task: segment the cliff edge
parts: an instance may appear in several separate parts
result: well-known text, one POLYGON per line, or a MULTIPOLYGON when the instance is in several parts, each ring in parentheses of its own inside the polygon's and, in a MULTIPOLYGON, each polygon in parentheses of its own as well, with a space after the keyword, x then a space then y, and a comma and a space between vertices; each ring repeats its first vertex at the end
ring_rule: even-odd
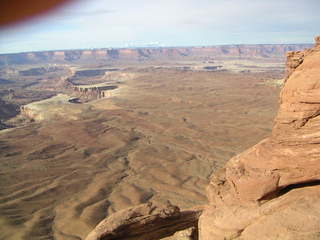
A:
POLYGON ((320 150, 319 146, 320 142, 320 37, 316 37, 316 47, 304 51, 288 53, 288 59, 287 63, 288 75, 285 85, 280 95, 280 107, 271 136, 244 152, 232 158, 220 172, 212 178, 207 193, 210 204, 206 207, 199 221, 199 236, 201 240, 239 239, 243 240, 260 239, 285 239, 296 240, 306 239, 311 240, 320 238, 320 150))

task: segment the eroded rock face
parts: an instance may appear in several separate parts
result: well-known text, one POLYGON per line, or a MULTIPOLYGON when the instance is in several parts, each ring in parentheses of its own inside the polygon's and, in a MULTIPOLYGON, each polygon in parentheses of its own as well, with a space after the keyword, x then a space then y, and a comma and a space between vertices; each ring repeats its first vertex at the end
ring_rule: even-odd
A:
POLYGON ((180 211, 178 207, 172 205, 168 202, 167 204, 162 204, 149 202, 138 206, 122 210, 113 214, 98 224, 96 228, 87 236, 86 240, 104 240, 119 239, 126 240, 124 239, 137 240, 154 240, 163 238, 174 234, 175 232, 192 227, 197 227, 197 223, 201 210, 180 211))
POLYGON ((287 78, 289 78, 293 71, 300 65, 301 65, 304 59, 304 51, 299 51, 293 52, 295 51, 291 51, 287 53, 287 61, 286 65, 287 71, 287 78))
POLYGON ((320 195, 320 94, 320 53, 319 36, 315 47, 304 52, 288 53, 288 77, 280 97, 280 107, 271 136, 244 152, 231 159, 220 173, 213 177, 207 190, 210 203, 200 218, 199 224, 200 240, 239 239, 245 240, 254 239, 320 239, 320 205, 318 204, 320 195))

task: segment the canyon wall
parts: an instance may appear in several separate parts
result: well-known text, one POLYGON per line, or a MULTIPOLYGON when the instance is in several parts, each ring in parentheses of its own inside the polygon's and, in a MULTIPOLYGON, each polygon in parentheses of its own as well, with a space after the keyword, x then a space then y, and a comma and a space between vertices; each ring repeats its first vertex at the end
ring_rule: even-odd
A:
POLYGON ((116 85, 100 84, 96 84, 98 85, 94 85, 82 86, 83 85, 73 86, 73 88, 74 92, 78 93, 79 97, 90 99, 98 99, 103 98, 109 96, 111 96, 110 91, 118 88, 116 85))
POLYGON ((271 136, 244 152, 232 158, 220 172, 213 177, 207 190, 207 194, 210 202, 200 218, 199 224, 200 240, 240 239, 245 240, 258 239, 262 240, 273 239, 311 240, 320 238, 320 207, 319 203, 320 195, 320 89, 320 38, 316 37, 316 47, 302 52, 288 53, 288 76, 280 97, 280 107, 271 136))
POLYGON ((13 64, 53 63, 91 62, 116 61, 140 61, 163 60, 208 60, 226 58, 240 58, 244 59, 249 58, 283 58, 288 51, 296 51, 305 49, 310 47, 310 44, 266 44, 264 45, 227 45, 204 47, 180 47, 148 48, 124 49, 105 49, 83 50, 47 51, 9 54, 0 54, 0 65, 13 64))

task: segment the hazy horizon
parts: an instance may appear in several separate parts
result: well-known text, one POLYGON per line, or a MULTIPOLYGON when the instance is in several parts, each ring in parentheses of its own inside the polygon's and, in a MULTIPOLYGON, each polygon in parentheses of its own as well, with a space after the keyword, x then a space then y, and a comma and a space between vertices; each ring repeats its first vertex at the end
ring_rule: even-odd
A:
POLYGON ((116 1, 94 0, 79 0, 60 8, 45 16, 39 17, 24 23, 0 29, 0 53, 8 53, 80 49, 115 48, 160 47, 206 46, 223 45, 258 44, 304 44, 312 43, 315 35, 319 34, 319 30, 315 23, 320 21, 318 11, 320 4, 317 0, 307 0, 303 2, 295 0, 285 0, 281 1, 271 0, 267 1, 233 0, 201 0, 197 1, 191 0, 164 0, 160 2, 152 2, 144 0, 140 0, 133 2, 128 0, 116 1))
POLYGON ((116 49, 134 49, 155 48, 177 48, 200 47, 198 48, 205 47, 211 47, 228 46, 255 45, 253 46, 264 45, 310 45, 314 45, 314 43, 309 41, 308 43, 269 43, 253 44, 255 43, 249 44, 244 43, 242 44, 226 44, 206 45, 191 45, 171 46, 142 46, 122 47, 116 47, 86 48, 79 48, 59 49, 46 49, 40 50, 26 51, 10 52, 4 53, 0 52, 0 55, 13 54, 25 53, 44 52, 66 51, 76 51, 95 50, 116 49))

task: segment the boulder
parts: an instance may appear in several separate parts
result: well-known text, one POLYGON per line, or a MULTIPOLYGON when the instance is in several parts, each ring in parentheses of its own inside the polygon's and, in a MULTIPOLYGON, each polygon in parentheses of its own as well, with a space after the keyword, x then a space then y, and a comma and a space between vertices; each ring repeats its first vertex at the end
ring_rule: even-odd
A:
POLYGON ((133 240, 155 240, 170 236, 179 231, 193 227, 197 227, 198 218, 201 212, 201 209, 197 209, 185 211, 181 211, 178 207, 173 205, 169 202, 164 204, 149 202, 130 208, 125 209, 111 215, 99 223, 93 231, 87 236, 86 240, 103 240, 120 239, 124 240, 128 239, 133 240))

